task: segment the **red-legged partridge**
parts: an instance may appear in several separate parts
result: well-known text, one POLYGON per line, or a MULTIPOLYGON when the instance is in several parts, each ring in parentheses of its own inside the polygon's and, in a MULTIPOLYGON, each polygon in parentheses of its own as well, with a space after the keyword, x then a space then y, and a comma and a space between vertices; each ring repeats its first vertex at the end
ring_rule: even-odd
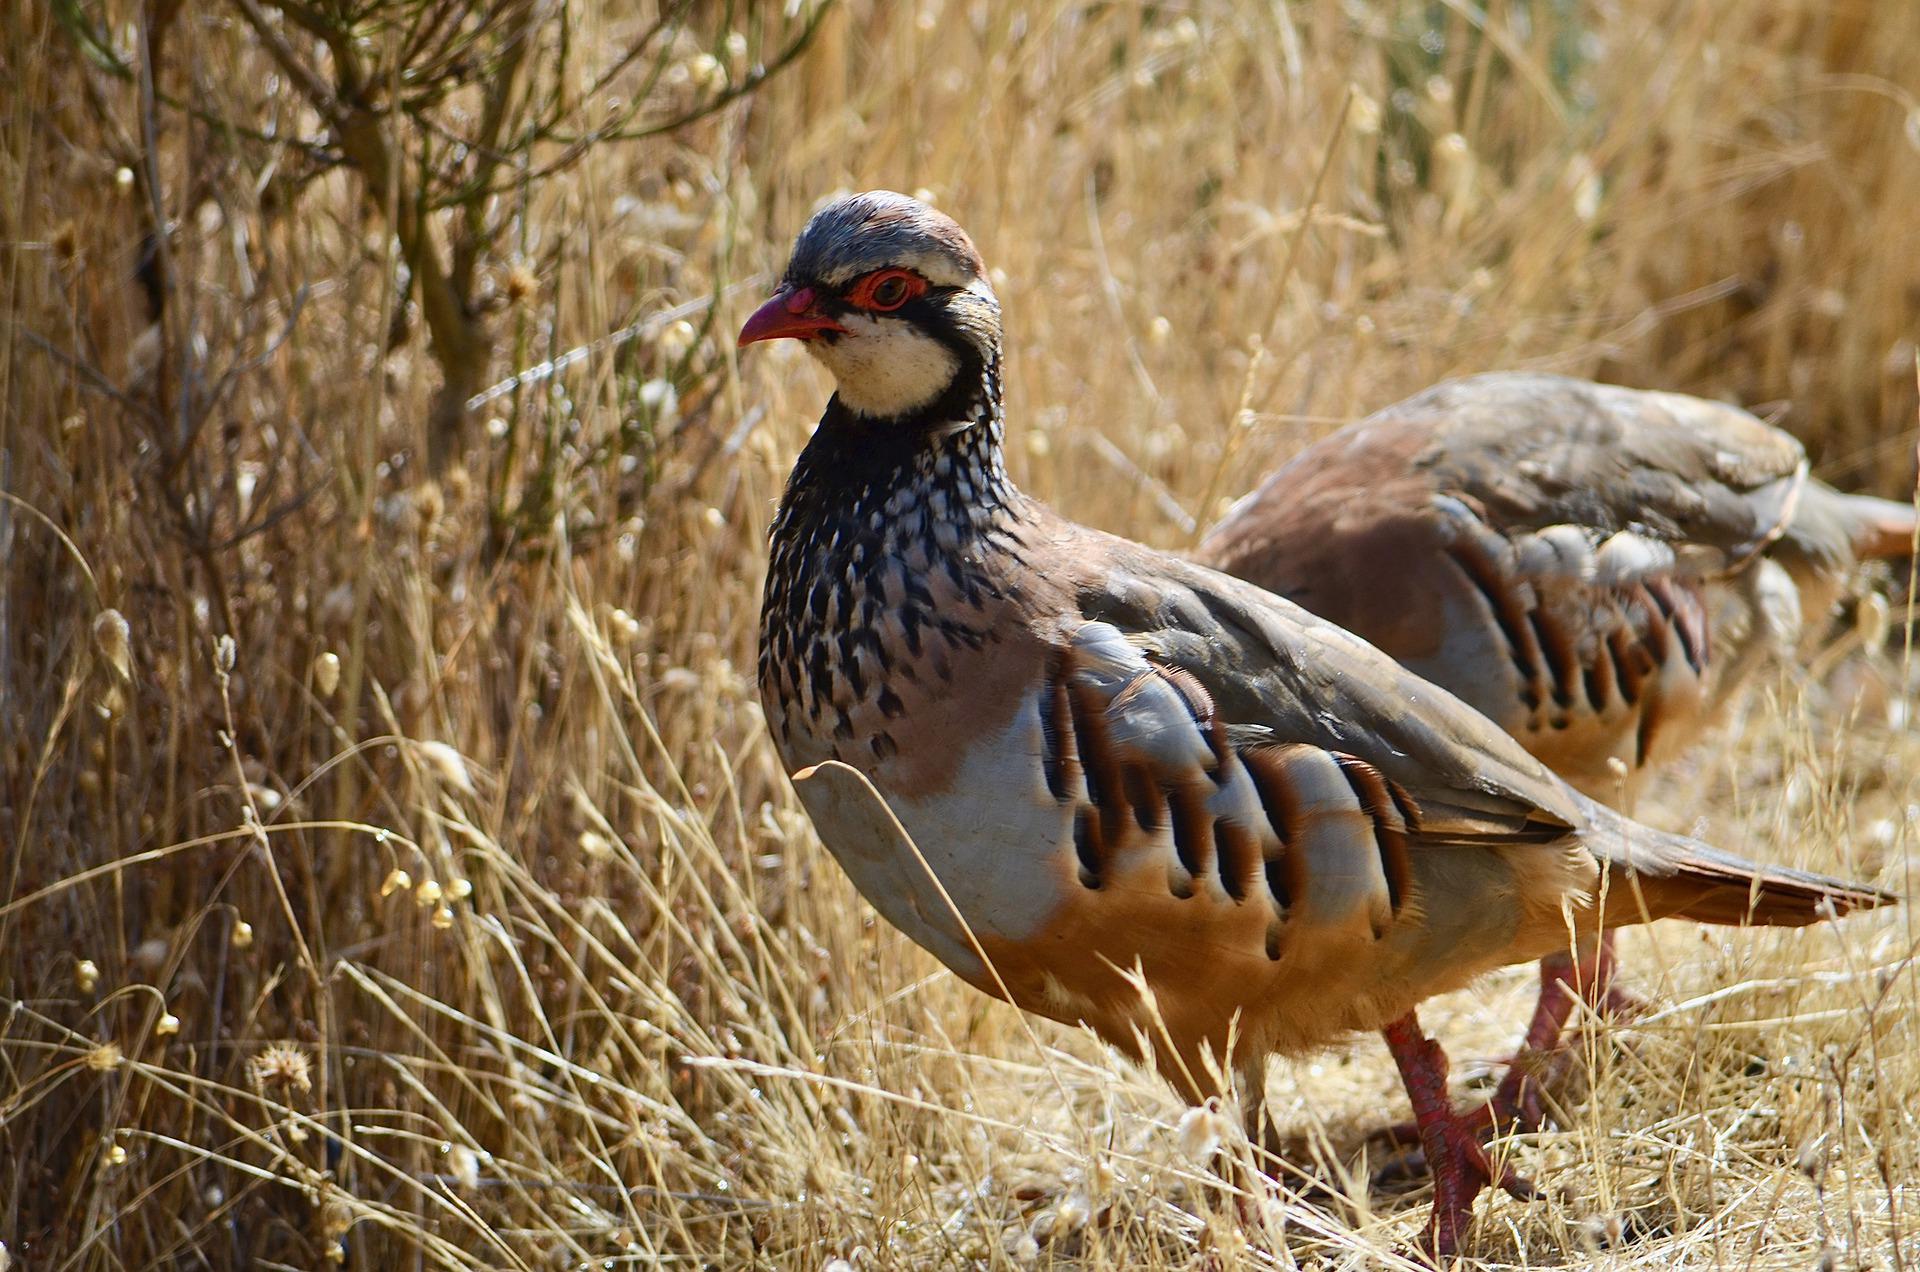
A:
MULTIPOLYGON (((1484 713, 1587 796, 1624 808, 1647 771, 1685 748, 1766 655, 1790 651, 1802 629, 1820 630, 1860 561, 1910 553, 1915 517, 1912 506, 1842 493, 1808 477, 1805 453, 1794 438, 1727 404, 1547 375, 1488 374, 1445 383, 1331 435, 1275 471, 1204 537, 1195 558, 1276 592, 1349 630, 1484 713)), ((1613 1002, 1610 943, 1603 940, 1586 960, 1558 952, 1542 964, 1542 992, 1525 1048, 1551 1057, 1578 991, 1603 1010, 1613 1002)), ((1538 1123, 1540 1087, 1516 1064, 1481 1114, 1487 1121, 1538 1123)))
POLYGON ((950 219, 902 195, 875 192, 836 200, 807 223, 777 293, 745 323, 739 343, 794 337, 833 372, 838 389, 794 469, 772 528, 758 671, 770 730, 808 810, 823 841, 882 915, 974 986, 1055 1020, 1086 1023, 1119 1049, 1150 1060, 1190 1100, 1218 1093, 1217 1072, 1238 1073, 1257 1106, 1265 1059, 1380 1029, 1400 1062, 1437 1180, 1427 1245, 1438 1256, 1453 1250, 1483 1187, 1521 1183, 1497 1171, 1445 1102, 1445 1059, 1416 1023, 1415 1005, 1493 968, 1568 947, 1570 934, 1665 916, 1794 925, 1889 899, 1871 888, 1741 861, 1695 841, 1638 826, 1562 782, 1487 719, 1336 626, 1243 581, 1069 522, 1014 487, 1002 462, 999 307, 973 243, 950 219))

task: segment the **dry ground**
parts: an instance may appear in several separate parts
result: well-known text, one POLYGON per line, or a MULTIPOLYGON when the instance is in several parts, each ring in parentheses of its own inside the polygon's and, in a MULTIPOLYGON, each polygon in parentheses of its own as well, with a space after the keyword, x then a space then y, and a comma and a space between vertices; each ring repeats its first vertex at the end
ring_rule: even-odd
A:
MULTIPOLYGON (((501 143, 498 182, 446 209, 409 213, 407 164, 369 187, 280 55, 329 71, 412 49, 426 5, 8 4, 0 16, 0 1267, 1379 1267, 1424 1217, 1424 1195, 1368 1189, 1360 1143, 1402 1100, 1381 1047, 1274 1068, 1271 1090, 1335 1200, 1292 1198, 1250 1242, 1205 1183, 1209 1128, 1083 1035, 1023 1019, 958 984, 874 917, 819 849, 764 737, 751 674, 763 529, 827 386, 818 371, 777 348, 739 365, 729 336, 821 196, 843 187, 925 189, 973 230, 1010 319, 1013 463, 1020 479, 1085 520, 1168 547, 1260 472, 1324 430, 1451 373, 1506 366, 1562 370, 1728 397, 1778 416, 1835 482, 1891 494, 1914 485, 1915 339, 1920 334, 1920 7, 1905 0, 843 3, 754 91, 721 97, 814 16, 774 5, 672 5, 659 55, 613 67, 660 15, 645 0, 562 0, 535 10, 518 80, 455 40, 441 72, 478 82, 424 106, 421 154, 474 166, 489 74, 521 85, 550 71, 575 103, 643 123, 613 136, 501 143), (640 322, 550 377, 492 396, 429 472, 427 422, 447 358, 469 321, 483 384, 640 322), (467 209, 492 228, 472 262, 471 315, 438 310, 418 251, 455 241, 467 209), (135 276, 152 225, 161 318, 135 276), (329 56, 304 17, 346 23, 351 37, 329 56)), ((1562 1093, 1566 1129, 1513 1144, 1556 1203, 1484 1202, 1472 1252, 1498 1267, 1896 1268, 1920 1263, 1920 1060, 1912 917, 1899 908, 1816 931, 1739 934, 1674 925, 1626 942, 1632 981, 1656 1014, 1594 1045, 1591 1078, 1562 1093)), ((1770 685, 1641 812, 1728 846, 1905 890, 1920 845, 1920 677, 1895 638, 1822 674, 1770 685)), ((1460 1070, 1517 1031, 1529 972, 1431 1006, 1460 1070)), ((391 141, 383 93, 430 98, 436 82, 371 77, 362 100, 391 141)))

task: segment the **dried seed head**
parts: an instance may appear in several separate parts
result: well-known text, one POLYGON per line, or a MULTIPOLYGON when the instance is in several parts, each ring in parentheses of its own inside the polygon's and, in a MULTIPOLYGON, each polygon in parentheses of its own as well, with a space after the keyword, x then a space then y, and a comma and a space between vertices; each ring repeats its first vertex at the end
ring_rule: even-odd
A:
POLYGON ((330 649, 313 660, 313 687, 320 697, 332 697, 340 685, 340 655, 330 649))
POLYGON ((702 53, 695 56, 688 64, 690 77, 696 86, 707 91, 718 91, 727 85, 727 72, 719 60, 710 53, 702 53))
POLYGON ((1855 628, 1867 650, 1877 650, 1886 644, 1891 630, 1892 620, 1890 604, 1886 597, 1877 592, 1869 592, 1859 600, 1854 614, 1855 628))
POLYGON ((472 1149, 464 1145, 449 1145, 446 1151, 448 1172, 462 1186, 470 1189, 477 1188, 479 1183, 479 1157, 472 1149))
POLYGON ((105 1155, 104 1162, 107 1167, 117 1167, 123 1165, 127 1159, 127 1153, 123 1146, 116 1144, 110 1147, 105 1155))
POLYGON ((1226 1131, 1225 1120, 1217 1110, 1216 1101, 1210 1099, 1205 1103, 1190 1109, 1181 1117, 1176 1130, 1176 1143, 1182 1153, 1192 1161, 1205 1164, 1220 1146, 1226 1131))
MULTIPOLYGON (((690 349, 698 335, 697 330, 691 322, 681 319, 670 324, 663 330, 658 338, 658 345, 662 354, 670 360, 677 360, 690 349)), ((648 402, 650 407, 656 403, 648 402)))
POLYGON ((390 896, 396 892, 406 890, 412 890, 413 882, 409 873, 402 869, 395 868, 387 875, 380 888, 380 896, 384 898, 390 896))
POLYGON ((443 780, 465 794, 474 794, 474 787, 464 758, 458 750, 444 742, 434 741, 421 741, 414 744, 416 753, 429 764, 443 780))
POLYGON ((443 894, 442 886, 434 879, 425 879, 415 888, 415 896, 416 904, 423 908, 436 905, 441 901, 443 894))
POLYGON ((123 1061, 123 1054, 116 1043, 106 1042, 96 1046, 87 1053, 84 1059, 85 1067, 94 1072, 108 1072, 118 1068, 123 1061))
POLYGON ((447 887, 447 895, 450 900, 456 902, 465 900, 472 895, 473 889, 471 882, 464 877, 460 877, 453 880, 447 887))
POLYGON ((413 505, 423 532, 430 532, 445 514, 446 498, 439 481, 427 480, 414 491, 413 505))
POLYGON ((262 1088, 277 1088, 283 1092, 297 1091, 304 1093, 311 1091, 311 1063, 304 1050, 292 1043, 275 1043, 265 1047, 249 1061, 250 1074, 256 1085, 262 1088))
POLYGON ((608 625, 610 634, 615 644, 624 647, 634 644, 642 634, 640 623, 624 609, 614 609, 609 616, 608 625))
POLYGON ((221 634, 216 642, 214 656, 214 663, 217 670, 223 674, 231 673, 235 665, 237 657, 237 649, 233 637, 228 634, 221 634))
POLYGON ((535 295, 538 290, 538 280, 530 269, 522 263, 509 269, 502 280, 502 291, 509 304, 518 304, 535 295))
POLYGON ((171 1012, 165 1012, 157 1021, 154 1028, 155 1035, 159 1037, 169 1037, 179 1033, 181 1025, 179 1018, 171 1012))
POLYGON ((1356 85, 1349 88, 1352 104, 1350 110, 1351 129, 1359 136, 1370 136, 1379 132, 1382 118, 1381 103, 1363 92, 1356 85))
POLYGON ((76 985, 82 994, 92 994, 99 979, 99 969, 91 959, 80 959, 75 963, 74 976, 76 985))
POLYGON ((230 938, 233 948, 243 950, 250 947, 254 939, 254 930, 251 924, 243 920, 237 920, 233 926, 230 938))
POLYGON ((435 929, 444 931, 452 926, 454 919, 453 910, 448 906, 442 905, 435 910, 430 921, 435 929))
POLYGON ((130 630, 128 622, 121 612, 113 608, 106 608, 95 617, 92 631, 95 647, 102 657, 123 680, 130 678, 130 630))

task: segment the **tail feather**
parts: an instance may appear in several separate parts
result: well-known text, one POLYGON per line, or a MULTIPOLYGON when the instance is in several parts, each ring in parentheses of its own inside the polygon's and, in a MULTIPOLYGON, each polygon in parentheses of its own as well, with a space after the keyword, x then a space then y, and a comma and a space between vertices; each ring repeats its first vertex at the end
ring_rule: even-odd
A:
MULTIPOLYGON (((1672 916, 1721 925, 1797 927, 1894 902, 1897 896, 1879 889, 1813 873, 1754 864, 1698 845, 1670 876, 1647 880, 1641 887, 1659 900, 1658 909, 1672 916)), ((1637 920, 1639 903, 1629 896, 1626 908, 1637 920)), ((1608 915, 1610 919, 1615 905, 1610 897, 1608 915)))
POLYGON ((1916 510, 1913 504, 1867 496, 1851 496, 1850 508, 1854 515, 1852 541, 1856 559, 1902 559, 1914 555, 1916 510))
POLYGON ((1808 481, 1779 546, 1788 558, 1804 557, 1811 565, 1844 574, 1863 561, 1878 559, 1902 559, 1913 555, 1916 513, 1913 503, 1842 492, 1817 481, 1808 481))
POLYGON ((1596 803, 1591 805, 1593 818, 1583 842, 1619 876, 1610 881, 1601 919, 1609 927, 1674 916, 1723 925, 1800 926, 1896 902, 1901 898, 1878 888, 1799 870, 1750 862, 1689 837, 1648 828, 1596 803))

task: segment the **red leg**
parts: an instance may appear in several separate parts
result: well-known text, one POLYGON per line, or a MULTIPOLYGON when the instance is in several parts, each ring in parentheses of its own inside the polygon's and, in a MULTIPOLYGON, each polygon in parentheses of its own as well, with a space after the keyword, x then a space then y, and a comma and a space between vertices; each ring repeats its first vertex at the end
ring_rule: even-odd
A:
MULTIPOLYGON (((1611 930, 1600 935, 1592 954, 1581 961, 1564 952, 1549 955, 1540 961, 1541 989, 1523 1041, 1489 1101, 1463 1115, 1463 1121, 1479 1135, 1504 1129, 1536 1130, 1545 1122, 1542 1092, 1557 1082, 1573 1061, 1573 1051, 1563 1038, 1577 1002, 1584 1002, 1601 1018, 1629 1018, 1643 1008, 1640 1001, 1613 984, 1617 967, 1611 930)), ((1385 1128, 1378 1136, 1390 1143, 1408 1145, 1418 1142, 1418 1126, 1402 1123, 1385 1128)))
POLYGON ((1584 1003, 1602 1019, 1627 1019, 1641 1011, 1644 1004, 1616 986, 1617 960, 1614 951, 1614 932, 1605 931, 1600 936, 1591 955, 1578 961, 1568 953, 1556 953, 1540 960, 1541 991, 1521 1049, 1512 1060, 1495 1093, 1480 1112, 1481 1122, 1490 1129, 1513 1127, 1522 1130, 1536 1130, 1545 1122, 1541 1092, 1564 1075, 1574 1058, 1572 1047, 1563 1035, 1577 1003, 1584 1003))
POLYGON ((1411 1099, 1423 1152, 1433 1172, 1435 1190, 1431 1219, 1420 1246, 1437 1263, 1453 1256, 1469 1226, 1474 1199, 1491 1184, 1523 1200, 1536 1194, 1533 1185, 1509 1169, 1495 1165, 1467 1120, 1453 1111, 1447 1095, 1447 1060, 1440 1045, 1425 1035, 1412 1011, 1382 1030, 1411 1099))

